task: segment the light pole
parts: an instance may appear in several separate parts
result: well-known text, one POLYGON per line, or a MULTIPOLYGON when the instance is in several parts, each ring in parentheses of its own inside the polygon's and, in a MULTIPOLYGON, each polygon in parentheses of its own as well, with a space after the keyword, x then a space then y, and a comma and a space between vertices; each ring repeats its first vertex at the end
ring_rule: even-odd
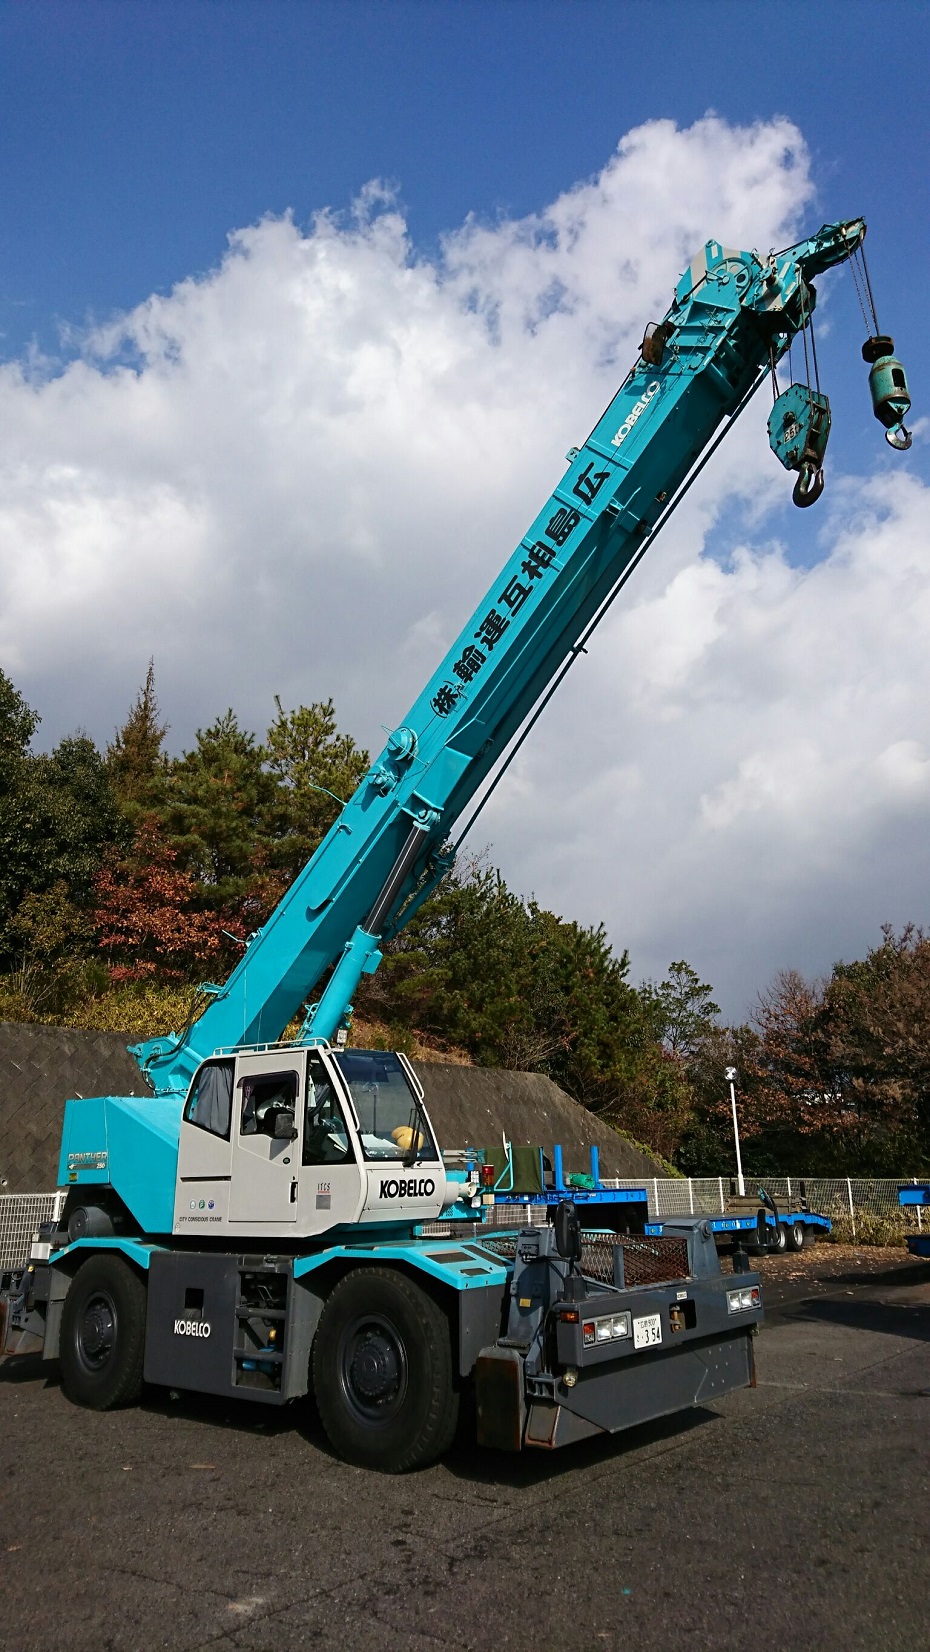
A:
POLYGON ((731 1066, 725 1069, 725 1078, 729 1084, 733 1123, 736 1158, 738 1193, 742 1198, 745 1194, 745 1185, 742 1168, 735 1090, 735 1083, 737 1076, 737 1069, 731 1066))

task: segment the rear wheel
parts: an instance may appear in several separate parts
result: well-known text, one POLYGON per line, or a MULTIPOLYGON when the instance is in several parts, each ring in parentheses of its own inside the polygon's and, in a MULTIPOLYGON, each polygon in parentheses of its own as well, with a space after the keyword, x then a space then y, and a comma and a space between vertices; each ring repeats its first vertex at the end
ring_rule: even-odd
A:
POLYGON ((806 1228, 804 1222, 795 1221, 790 1224, 787 1239, 788 1248, 795 1252, 802 1251, 806 1241, 806 1228))
POLYGON ((91 1409, 106 1410, 131 1403, 138 1398, 142 1383, 146 1312, 146 1289, 138 1274, 118 1255, 94 1255, 76 1273, 67 1294, 62 1313, 59 1354, 63 1389, 70 1400, 91 1409))
POLYGON ((372 1266, 348 1274, 335 1288, 322 1313, 314 1344, 312 1371, 315 1396, 323 1426, 334 1449, 348 1461, 387 1472, 402 1472, 423 1466, 439 1457, 452 1442, 458 1421, 459 1397, 454 1382, 448 1318, 429 1296, 402 1273, 372 1266))
POLYGON ((780 1221, 775 1224, 774 1245, 774 1249, 780 1253, 784 1252, 788 1247, 788 1235, 786 1225, 780 1221))

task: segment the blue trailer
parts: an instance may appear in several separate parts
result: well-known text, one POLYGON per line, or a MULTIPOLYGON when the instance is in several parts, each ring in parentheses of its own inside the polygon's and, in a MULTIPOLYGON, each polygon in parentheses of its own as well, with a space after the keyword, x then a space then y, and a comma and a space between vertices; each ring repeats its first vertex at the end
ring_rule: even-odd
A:
MULTIPOLYGON (((660 1236, 664 1230, 663 1220, 649 1218, 646 1188, 607 1188, 601 1183, 598 1146, 590 1145, 590 1173, 583 1175, 565 1175, 562 1145, 554 1144, 551 1173, 547 1175, 542 1148, 515 1149, 502 1144, 503 1167, 490 1184, 494 1206, 554 1209, 562 1199, 571 1198, 590 1224, 596 1209, 596 1225, 616 1231, 642 1232, 650 1236, 660 1236)), ((719 1251, 730 1252, 742 1247, 756 1253, 798 1251, 833 1232, 830 1218, 810 1210, 803 1196, 783 1211, 769 1194, 760 1187, 758 1200, 733 1198, 732 1203, 744 1207, 704 1217, 719 1251)), ((487 1169, 488 1149, 477 1151, 487 1162, 476 1166, 476 1175, 487 1169)))
MULTIPOLYGON (((930 1183, 904 1185, 899 1188, 899 1206, 904 1207, 930 1208, 930 1183)), ((922 1232, 907 1235, 907 1248, 910 1254, 924 1258, 930 1258, 930 1230, 926 1233, 922 1232)))
MULTIPOLYGON (((715 1237, 718 1250, 745 1248, 752 1252, 799 1250, 832 1232, 832 1222, 824 1215, 799 1208, 773 1212, 760 1205, 757 1213, 728 1214, 714 1215, 706 1218, 715 1237)), ((663 1232, 662 1222, 649 1222, 644 1229, 646 1235, 663 1232)))

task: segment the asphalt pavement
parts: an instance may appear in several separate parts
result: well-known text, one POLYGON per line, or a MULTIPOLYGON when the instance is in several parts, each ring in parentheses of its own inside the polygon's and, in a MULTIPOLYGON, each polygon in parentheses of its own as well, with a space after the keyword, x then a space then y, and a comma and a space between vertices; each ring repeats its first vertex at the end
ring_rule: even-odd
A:
POLYGON ((460 1442, 444 1462, 412 1477, 390 1478, 348 1467, 332 1456, 309 1404, 278 1415, 204 1398, 154 1392, 135 1410, 99 1415, 71 1407, 50 1371, 27 1359, 0 1368, 0 1648, 26 1652, 287 1652, 313 1648, 488 1649, 741 1649, 802 1647, 813 1652, 914 1652, 930 1643, 930 1265, 900 1258, 828 1258, 803 1270, 765 1265, 768 1320, 757 1342, 758 1386, 676 1419, 551 1455, 496 1456, 460 1442))

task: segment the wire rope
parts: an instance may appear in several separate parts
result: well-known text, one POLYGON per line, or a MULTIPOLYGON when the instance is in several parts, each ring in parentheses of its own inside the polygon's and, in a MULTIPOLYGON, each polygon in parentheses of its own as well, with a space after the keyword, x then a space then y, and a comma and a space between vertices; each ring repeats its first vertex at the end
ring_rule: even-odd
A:
POLYGON ((653 540, 695 482, 731 427, 768 375, 763 368, 689 476, 657 520, 576 642, 506 756, 488 788, 481 798, 452 846, 452 853, 456 853, 519 751, 537 721, 576 660, 586 649, 585 645, 635 570, 653 540))
POLYGON ((868 266, 863 244, 858 249, 867 292, 874 322, 876 337, 880 331, 876 306, 873 294, 868 266))

